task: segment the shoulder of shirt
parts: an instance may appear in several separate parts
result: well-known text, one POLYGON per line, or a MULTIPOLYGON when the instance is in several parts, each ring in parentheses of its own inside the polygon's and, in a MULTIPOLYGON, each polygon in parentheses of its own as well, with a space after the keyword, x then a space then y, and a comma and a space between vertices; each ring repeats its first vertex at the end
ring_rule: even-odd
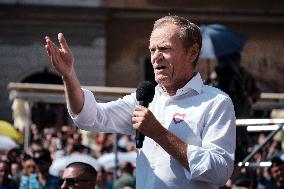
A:
POLYGON ((206 85, 203 85, 201 93, 207 94, 211 96, 214 96, 219 99, 219 98, 224 99, 230 99, 229 95, 224 92, 221 90, 215 87, 210 86, 206 85))

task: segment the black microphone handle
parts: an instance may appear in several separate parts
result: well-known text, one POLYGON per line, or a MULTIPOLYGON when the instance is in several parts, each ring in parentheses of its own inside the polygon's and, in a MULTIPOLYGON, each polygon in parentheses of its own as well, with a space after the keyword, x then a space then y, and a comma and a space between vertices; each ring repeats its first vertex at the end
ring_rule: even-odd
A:
POLYGON ((136 144, 136 148, 142 148, 143 146, 143 142, 145 138, 145 135, 143 134, 137 130, 136 129, 136 134, 135 138, 136 144))
MULTIPOLYGON (((136 143, 136 148, 142 148, 143 146, 143 142, 145 138, 145 135, 137 130, 136 131, 135 139, 136 143)), ((139 101, 139 105, 143 106, 147 108, 148 108, 149 103, 144 101, 139 101)))

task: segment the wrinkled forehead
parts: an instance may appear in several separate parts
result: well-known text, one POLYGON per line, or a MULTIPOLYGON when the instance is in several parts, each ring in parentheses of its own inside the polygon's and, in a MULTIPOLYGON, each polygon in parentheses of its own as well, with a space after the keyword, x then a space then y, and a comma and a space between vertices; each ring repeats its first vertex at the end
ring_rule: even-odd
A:
POLYGON ((150 45, 154 43, 160 42, 159 43, 169 40, 170 40, 174 38, 178 38, 180 35, 180 31, 178 26, 174 24, 170 23, 165 23, 152 31, 149 42, 150 42, 150 45))

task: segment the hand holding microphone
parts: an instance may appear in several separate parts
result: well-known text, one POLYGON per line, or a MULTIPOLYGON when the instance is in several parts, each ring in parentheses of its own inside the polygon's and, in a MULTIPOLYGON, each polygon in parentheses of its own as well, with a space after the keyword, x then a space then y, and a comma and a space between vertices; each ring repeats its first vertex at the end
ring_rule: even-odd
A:
MULTIPOLYGON (((148 81, 142 81, 138 86, 136 92, 136 98, 138 102, 139 100, 139 105, 143 106, 147 108, 148 108, 149 104, 150 103, 152 102, 155 92, 155 85, 148 81)), ((136 144, 136 148, 142 148, 144 139, 145 138, 144 134, 143 134, 137 130, 136 129, 136 134, 135 138, 136 144)))

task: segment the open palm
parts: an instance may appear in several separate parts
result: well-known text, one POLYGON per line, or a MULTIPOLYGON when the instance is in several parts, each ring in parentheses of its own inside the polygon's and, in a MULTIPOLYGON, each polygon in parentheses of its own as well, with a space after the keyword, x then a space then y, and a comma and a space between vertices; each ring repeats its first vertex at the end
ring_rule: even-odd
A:
POLYGON ((46 43, 45 47, 49 56, 51 60, 52 64, 56 70, 57 71, 64 77, 66 77, 70 76, 74 68, 73 69, 74 61, 74 57, 62 33, 59 33, 58 36, 59 43, 61 48, 58 48, 51 40, 49 36, 45 37, 46 43))

